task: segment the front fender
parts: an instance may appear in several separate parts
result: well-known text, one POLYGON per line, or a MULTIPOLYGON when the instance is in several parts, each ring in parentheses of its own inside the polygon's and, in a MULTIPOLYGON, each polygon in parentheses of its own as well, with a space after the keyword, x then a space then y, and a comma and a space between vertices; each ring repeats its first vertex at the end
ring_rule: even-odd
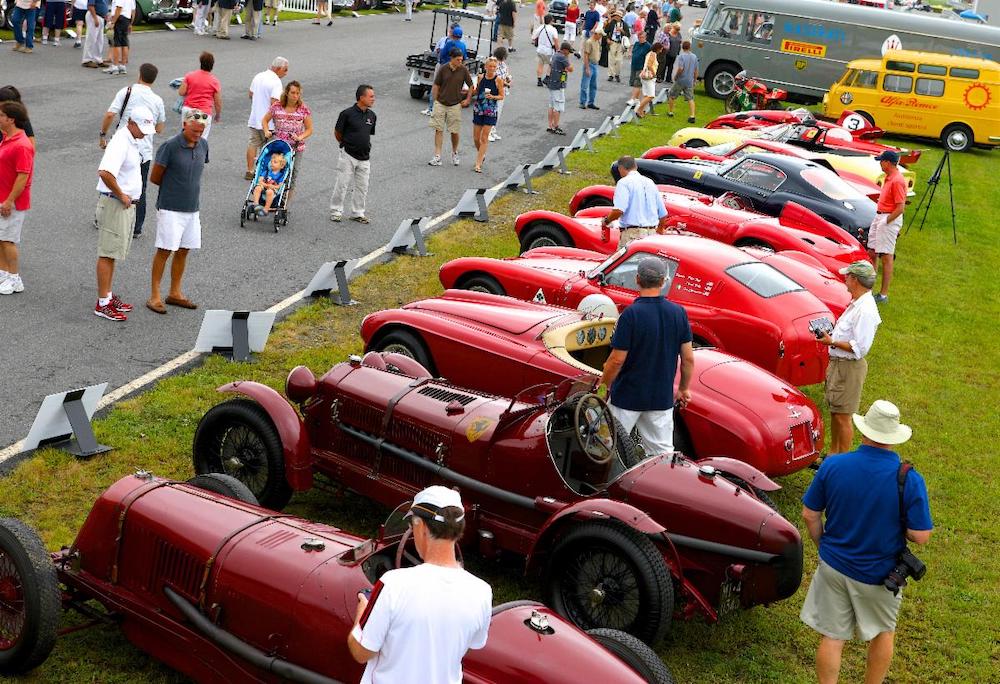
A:
POLYGON ((298 413, 282 395, 270 387, 257 382, 247 381, 237 381, 222 386, 217 389, 220 393, 229 393, 240 394, 254 400, 265 410, 278 432, 282 445, 286 479, 293 490, 302 491, 310 489, 313 484, 313 462, 309 437, 304 424, 298 413))
POLYGON ((699 465, 708 465, 720 470, 738 477, 754 487, 764 491, 775 491, 781 489, 779 485, 769 478, 761 471, 751 465, 733 458, 721 456, 717 457, 709 457, 695 461, 699 465))
POLYGON ((564 508, 553 514, 542 526, 534 543, 527 556, 527 570, 536 568, 540 549, 550 549, 557 533, 565 524, 574 519, 580 521, 614 519, 644 534, 658 534, 667 531, 648 514, 626 503, 609 499, 600 498, 579 501, 564 508))
POLYGON ((569 209, 569 214, 572 215, 576 214, 584 200, 593 196, 602 197, 607 199, 613 201, 615 187, 608 185, 592 185, 579 190, 573 197, 570 202, 569 209))
POLYGON ((573 234, 580 230, 573 219, 557 212, 546 210, 534 210, 519 214, 515 220, 515 231, 519 238, 525 228, 539 221, 551 222, 565 229, 568 233, 573 234))

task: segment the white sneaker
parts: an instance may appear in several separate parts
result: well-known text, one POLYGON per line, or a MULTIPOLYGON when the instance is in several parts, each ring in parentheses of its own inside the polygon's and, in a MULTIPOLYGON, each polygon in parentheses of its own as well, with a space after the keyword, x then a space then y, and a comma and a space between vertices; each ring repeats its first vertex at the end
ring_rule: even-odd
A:
POLYGON ((125 65, 122 65, 118 67, 117 73, 120 75, 127 74, 127 69, 125 65))
POLYGON ((55 46, 60 46, 60 39, 55 39, 52 41, 52 45, 55 46))
POLYGON ((49 42, 48 38, 43 38, 41 42, 43 46, 44 45, 48 45, 49 43, 49 42))
POLYGON ((331 212, 329 218, 332 222, 341 222, 343 219, 341 212, 331 212))
POLYGON ((441 166, 442 164, 441 158, 439 155, 435 155, 428 163, 428 165, 435 166, 441 166))
POLYGON ((8 274, 0 283, 0 295, 9 295, 15 293, 19 293, 24 291, 24 285, 19 275, 14 275, 8 274))
POLYGON ((453 154, 453 156, 452 161, 454 166, 458 166, 460 163, 459 155, 457 154, 453 154))
POLYGON ((491 131, 488 137, 488 142, 493 142, 500 141, 502 138, 498 135, 492 131, 491 131))
POLYGON ((101 70, 104 73, 111 75, 118 74, 118 68, 116 65, 113 65, 101 70))
POLYGON ((427 116, 431 116, 433 111, 429 109, 428 109, 421 110, 420 114, 427 116))

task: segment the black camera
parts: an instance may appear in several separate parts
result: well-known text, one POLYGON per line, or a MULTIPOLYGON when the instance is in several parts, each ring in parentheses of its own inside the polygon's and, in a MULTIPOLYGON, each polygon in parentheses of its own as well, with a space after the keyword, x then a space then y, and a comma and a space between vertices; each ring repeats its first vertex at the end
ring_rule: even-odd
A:
POLYGON ((921 580, 926 573, 926 565, 906 547, 897 558, 896 565, 883 582, 886 589, 897 595, 902 587, 906 586, 908 576, 917 581, 921 580))
POLYGON ((813 335, 818 339, 822 339, 827 334, 831 334, 833 330, 834 326, 828 317, 822 317, 809 321, 808 328, 813 335))

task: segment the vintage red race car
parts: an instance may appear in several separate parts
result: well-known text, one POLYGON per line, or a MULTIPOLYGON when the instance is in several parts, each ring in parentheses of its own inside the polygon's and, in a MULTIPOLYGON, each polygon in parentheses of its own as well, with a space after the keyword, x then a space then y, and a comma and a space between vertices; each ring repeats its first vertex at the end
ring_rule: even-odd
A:
MULTIPOLYGON (((793 202, 787 203, 778 217, 771 217, 754 211, 744 199, 733 194, 714 197, 686 192, 676 193, 671 186, 659 186, 669 219, 668 226, 739 247, 759 247, 777 251, 791 250, 806 254, 839 277, 839 269, 855 261, 869 259, 867 251, 856 238, 807 209, 793 202)), ((607 251, 607 247, 599 249, 598 244, 617 245, 617 238, 603 241, 599 222, 586 217, 603 217, 606 213, 597 211, 583 213, 586 208, 612 207, 615 187, 606 185, 587 186, 576 193, 570 203, 570 212, 592 238, 576 240, 579 228, 564 222, 574 220, 564 216, 561 223, 552 212, 533 211, 520 215, 514 224, 523 250, 542 246, 576 246, 597 251, 607 251), (547 245, 540 238, 548 238, 551 242, 547 245), (564 242, 556 242, 558 235, 564 242)))
POLYGON ((668 277, 664 287, 664 296, 686 308, 696 345, 714 346, 753 363, 798 386, 822 382, 828 359, 825 347, 820 346, 810 328, 833 319, 830 309, 806 289, 774 267, 737 248, 696 236, 670 234, 639 239, 609 256, 573 248, 555 247, 531 250, 516 258, 498 259, 465 256, 442 265, 438 276, 445 288, 473 289, 575 308, 587 294, 605 294, 622 310, 637 297, 636 271, 642 258, 657 256, 665 261, 668 277))
MULTIPOLYGON (((459 385, 503 396, 512 396, 528 386, 576 378, 585 373, 596 383, 608 354, 615 317, 589 313, 467 290, 449 290, 440 296, 410 303, 401 308, 380 311, 365 317, 360 330, 367 350, 402 353, 414 358, 433 373, 459 385)), ((747 483, 752 487, 758 478, 753 471, 732 472, 728 459, 713 458, 732 456, 769 476, 780 476, 805 468, 817 458, 823 435, 822 416, 813 402, 795 387, 756 366, 713 348, 696 348, 691 403, 674 411, 675 448, 701 464, 708 463, 738 484, 747 483)))
POLYGON ((244 482, 266 506, 280 510, 294 492, 311 489, 315 472, 324 474, 349 489, 392 507, 433 483, 459 486, 468 510, 465 544, 491 557, 505 550, 526 558, 528 571, 542 567, 542 586, 547 604, 582 628, 605 627, 621 629, 652 643, 665 632, 675 611, 682 617, 701 615, 712 622, 723 612, 773 602, 793 595, 801 581, 802 543, 796 527, 752 494, 721 477, 711 465, 698 465, 677 453, 642 459, 631 452, 631 440, 612 419, 605 403, 574 382, 532 387, 511 398, 478 392, 437 379, 410 356, 372 353, 336 365, 318 380, 305 366, 292 370, 286 382, 287 400, 272 388, 253 382, 230 383, 219 390, 246 395, 212 407, 199 422, 194 441, 195 472, 225 472, 244 482))
MULTIPOLYGON (((34 531, 16 519, 0 519, 0 675, 20 675, 42 664, 55 645, 61 610, 77 610, 94 624, 118 625, 133 645, 198 682, 335 684, 359 681, 362 670, 347 651, 346 637, 353 624, 359 594, 387 570, 416 562, 400 512, 392 514, 376 540, 364 540, 336 528, 261 508, 246 487, 226 475, 202 475, 189 484, 160 479, 142 471, 117 481, 97 499, 73 545, 50 555, 34 531)), ((590 637, 540 603, 520 601, 495 606, 486 647, 468 653, 463 662, 464 681, 471 684, 518 682, 579 682, 596 675, 600 681, 671 684, 669 670, 651 650, 632 636, 611 630, 596 630, 590 637)))

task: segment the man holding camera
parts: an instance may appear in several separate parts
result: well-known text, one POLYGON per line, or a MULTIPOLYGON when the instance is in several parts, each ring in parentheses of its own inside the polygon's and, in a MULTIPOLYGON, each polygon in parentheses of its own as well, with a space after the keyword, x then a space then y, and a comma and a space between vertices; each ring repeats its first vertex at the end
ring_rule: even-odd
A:
POLYGON ((929 540, 932 528, 927 491, 923 478, 891 448, 909 440, 912 428, 900 423, 899 408, 886 400, 876 400, 865 415, 853 414, 853 421, 864 438, 856 450, 825 459, 803 498, 803 517, 811 538, 818 547, 820 560, 800 614, 802 621, 822 635, 815 660, 819 684, 834 684, 838 680, 844 643, 857 633, 863 641, 869 642, 865 684, 880 684, 886 676, 892 659, 896 623, 906 578, 921 579, 926 567, 906 548, 907 541, 922 545, 929 540))

